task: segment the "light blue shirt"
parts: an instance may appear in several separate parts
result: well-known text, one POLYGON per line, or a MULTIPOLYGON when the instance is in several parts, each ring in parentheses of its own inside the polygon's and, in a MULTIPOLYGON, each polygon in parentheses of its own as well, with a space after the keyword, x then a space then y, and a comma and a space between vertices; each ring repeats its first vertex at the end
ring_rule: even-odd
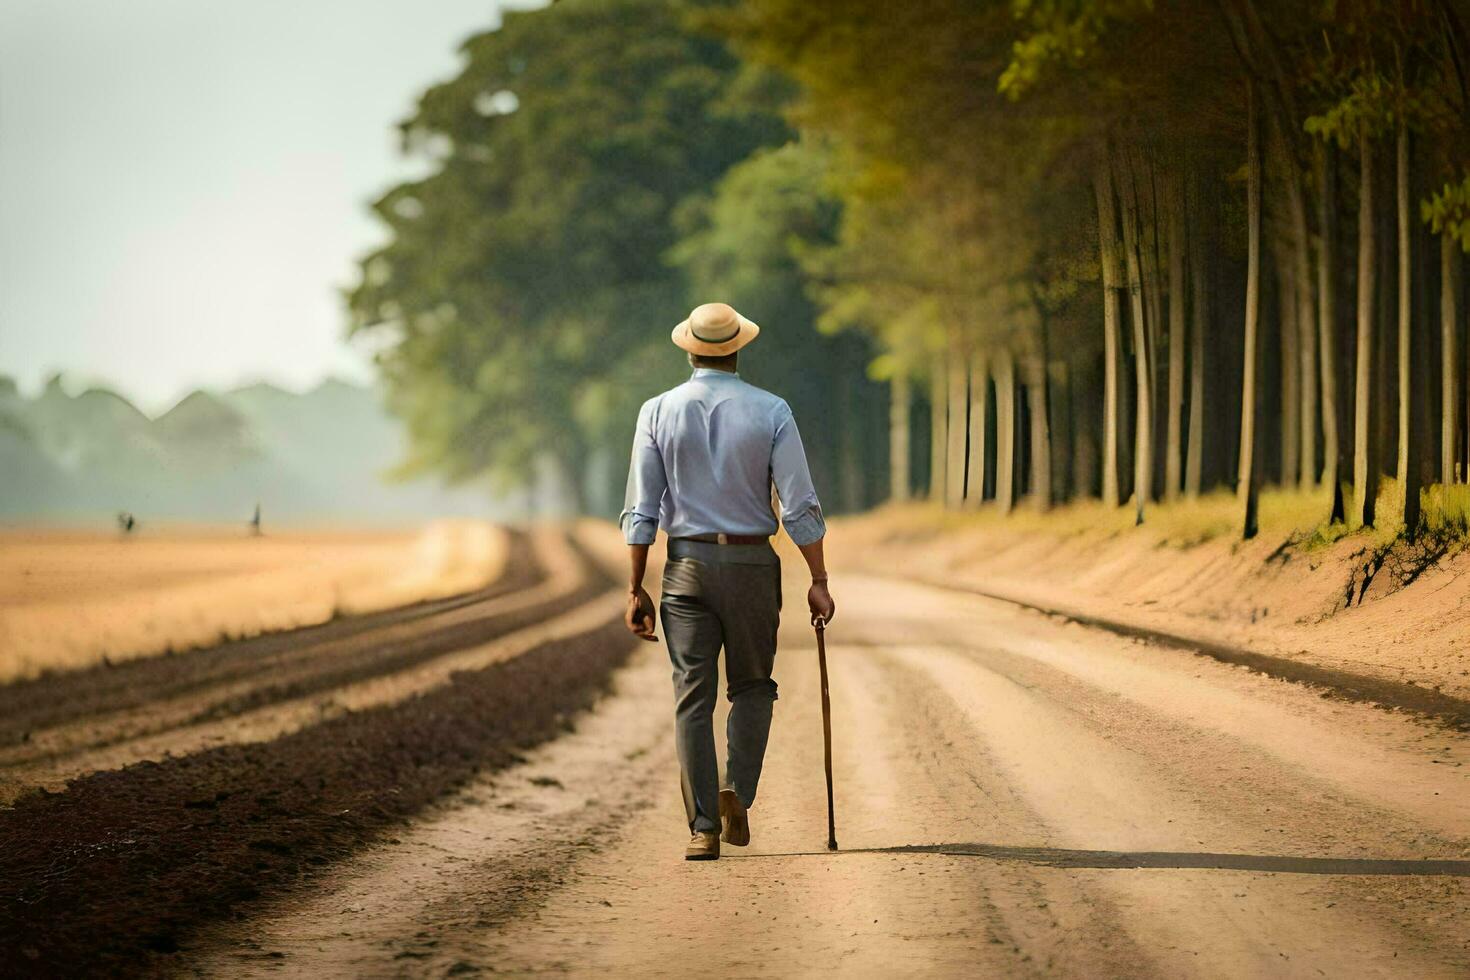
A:
POLYGON ((780 499, 781 520, 795 544, 806 545, 824 537, 826 528, 794 417, 784 399, 740 380, 738 374, 703 368, 695 370, 689 381, 645 402, 639 413, 621 523, 628 544, 653 544, 659 526, 672 538, 715 533, 770 536, 778 531, 770 495, 773 484, 780 499))

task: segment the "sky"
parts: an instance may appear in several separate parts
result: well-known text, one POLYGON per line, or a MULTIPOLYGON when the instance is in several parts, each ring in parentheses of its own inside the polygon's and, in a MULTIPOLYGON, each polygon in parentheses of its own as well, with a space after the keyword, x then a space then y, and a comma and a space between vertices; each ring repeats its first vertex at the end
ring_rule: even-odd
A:
POLYGON ((457 72, 461 40, 498 24, 498 9, 539 4, 488 0, 255 0, 248 4, 170 0, 0 0, 0 374, 15 377, 27 393, 60 370, 69 389, 105 382, 153 413, 195 388, 268 380, 299 391, 330 375, 364 382, 372 377, 370 352, 346 340, 340 291, 355 282, 355 260, 385 238, 366 205, 387 187, 419 171, 397 153, 395 124, 407 116, 422 89, 457 72))

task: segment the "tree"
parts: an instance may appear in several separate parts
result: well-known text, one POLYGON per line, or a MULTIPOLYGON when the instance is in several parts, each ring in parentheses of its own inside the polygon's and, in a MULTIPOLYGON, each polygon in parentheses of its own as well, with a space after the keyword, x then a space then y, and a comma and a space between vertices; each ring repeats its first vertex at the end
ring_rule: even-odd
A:
POLYGON ((1118 482, 1118 367, 1120 356, 1121 284, 1122 280, 1116 235, 1116 212, 1114 187, 1110 168, 1102 167, 1097 170, 1094 180, 1104 307, 1103 312, 1104 340, 1104 388, 1102 413, 1103 445, 1102 498, 1107 507, 1116 507, 1120 502, 1118 482))
MULTIPOLYGON (((1461 362, 1457 339, 1459 328, 1458 308, 1461 291, 1462 250, 1455 238, 1448 233, 1441 235, 1441 290, 1440 309, 1442 340, 1442 415, 1440 480, 1446 484, 1457 483, 1461 476, 1457 473, 1457 436, 1459 416, 1459 367, 1461 362)), ((1465 459, 1470 462, 1470 454, 1465 459)))
POLYGON ((1150 325, 1145 306, 1138 175, 1130 160, 1127 176, 1120 176, 1120 183, 1123 187, 1123 247, 1129 294, 1135 367, 1135 471, 1133 485, 1136 524, 1144 523, 1146 502, 1152 497, 1153 469, 1152 382, 1150 325))
POLYGON ((882 482, 868 475, 885 468, 881 429, 882 387, 867 377, 863 368, 875 352, 862 332, 821 332, 806 257, 835 243, 842 205, 828 189, 831 163, 828 151, 811 140, 760 149, 730 169, 708 192, 693 194, 679 205, 673 221, 681 236, 666 258, 688 278, 688 305, 715 299, 729 302, 766 327, 759 342, 741 354, 741 375, 787 399, 798 421, 817 485, 832 510, 858 510, 882 493, 882 482))
POLYGON ((568 0, 546 10, 508 13, 501 29, 470 38, 461 48, 466 62, 456 78, 428 89, 402 128, 405 148, 433 161, 433 173, 387 191, 373 207, 390 231, 390 242, 361 261, 361 282, 348 293, 352 330, 384 339, 380 360, 393 408, 406 418, 413 441, 408 469, 439 471, 454 479, 488 471, 504 484, 523 481, 537 456, 551 455, 576 489, 594 446, 621 445, 629 438, 638 401, 683 373, 654 322, 676 322, 688 308, 684 279, 662 259, 675 240, 674 209, 761 145, 786 139, 786 128, 759 90, 737 83, 745 69, 720 41, 688 30, 679 11, 658 0, 568 0))
MULTIPOLYGON (((1393 386, 1395 348, 1380 345, 1381 259, 1398 257, 1389 222, 1377 221, 1377 148, 1398 112, 1409 112, 1414 135, 1450 160, 1465 160, 1465 33, 1453 5, 1431 0, 1281 7, 1245 0, 1159 4, 1146 0, 1015 0, 1010 5, 884 4, 876 0, 748 0, 731 14, 742 51, 791 74, 803 92, 789 116, 797 127, 830 139, 844 160, 842 229, 818 280, 823 318, 861 327, 885 350, 873 367, 884 378, 902 371, 929 380, 934 464, 949 474, 946 501, 983 497, 993 452, 996 499, 1005 510, 1018 489, 1041 490, 1054 420, 1062 468, 1055 488, 1089 487, 1087 446, 1095 444, 1101 495, 1112 504, 1131 490, 1140 521, 1153 494, 1193 493, 1235 471, 1244 535, 1255 533, 1258 486, 1269 476, 1302 491, 1329 485, 1334 520, 1344 516, 1345 445, 1352 439, 1356 521, 1372 520, 1379 453, 1395 436, 1373 429, 1393 386), (1353 186, 1338 173, 1357 165, 1358 276, 1338 235, 1353 186), (1358 345, 1340 329, 1343 287, 1358 290, 1358 345), (1344 369, 1354 355, 1353 428, 1343 414, 1344 369), (1413 70, 1396 81, 1383 73, 1397 50, 1413 70), (1243 195, 1225 192, 1239 178, 1241 145, 1247 148, 1243 195), (988 435, 993 373, 995 438, 988 435), (1030 447, 1029 466, 1014 457, 1018 445, 1030 447)), ((1427 414, 1426 386, 1411 378, 1398 386, 1417 420, 1427 414)), ((1413 323, 1406 371, 1428 354, 1421 324, 1413 323)), ((1441 422, 1441 438, 1452 442, 1457 400, 1440 373, 1451 422, 1441 422)), ((1401 455, 1423 453, 1420 426, 1396 441, 1401 455)), ((1397 277, 1405 290, 1424 288, 1423 262, 1397 277)))
POLYGON ((1259 475, 1256 460, 1256 437, 1258 350, 1260 291, 1262 175, 1260 101, 1256 83, 1252 80, 1248 84, 1247 107, 1247 162, 1248 266, 1245 299, 1244 342, 1244 369, 1241 399, 1241 428, 1237 493, 1240 502, 1242 537, 1251 540, 1258 532, 1258 509, 1259 475))
MULTIPOLYGON (((1202 227, 1195 227, 1190 238, 1189 268, 1192 300, 1190 342, 1190 382, 1188 440, 1185 469, 1185 493, 1191 499, 1197 498, 1201 491, 1204 450, 1205 353, 1207 348, 1209 276, 1204 246, 1205 234, 1202 227)), ((1196 215, 1201 210, 1196 201, 1196 215)))
POLYGON ((889 446, 891 479, 889 495, 891 500, 901 502, 908 500, 911 493, 912 484, 910 473, 910 413, 912 396, 907 374, 895 374, 891 381, 890 399, 891 409, 889 424, 889 446))
POLYGON ((1181 490, 1182 444, 1186 348, 1185 255, 1188 246, 1185 240, 1184 189, 1182 177, 1176 174, 1169 181, 1167 218, 1168 226, 1169 323, 1165 466, 1165 500, 1176 500, 1181 490))
POLYGON ((997 427, 996 501, 1001 513, 1009 513, 1014 505, 1017 421, 1017 393, 1015 359, 1009 349, 1003 348, 998 352, 996 377, 997 427))
POLYGON ((1338 173, 1336 148, 1329 142, 1319 142, 1316 147, 1319 234, 1317 251, 1318 337, 1324 462, 1322 480, 1330 488, 1332 496, 1329 522, 1336 523, 1347 519, 1341 478, 1342 464, 1341 421, 1338 382, 1338 316, 1337 311, 1338 275, 1338 173))
POLYGON ((1374 457, 1370 415, 1372 398, 1371 371, 1375 341, 1374 317, 1376 262, 1375 254, 1373 148, 1370 140, 1368 123, 1360 123, 1359 142, 1360 187, 1359 195, 1355 414, 1354 493, 1353 516, 1364 526, 1373 526, 1376 520, 1377 464, 1374 457))
POLYGON ((1399 404, 1397 477, 1404 496, 1404 528, 1411 539, 1417 534, 1420 518, 1420 497, 1419 474, 1414 455, 1417 434, 1413 410, 1414 395, 1420 389, 1413 368, 1418 352, 1413 340, 1412 295, 1412 242, 1409 211, 1409 148, 1408 123, 1401 110, 1395 121, 1395 171, 1398 260, 1397 308, 1398 316, 1398 396, 1399 404))
POLYGON ((969 364, 968 452, 966 484, 966 505, 971 508, 976 508, 984 501, 985 482, 989 452, 988 440, 989 394, 989 368, 987 355, 982 351, 973 354, 969 364))

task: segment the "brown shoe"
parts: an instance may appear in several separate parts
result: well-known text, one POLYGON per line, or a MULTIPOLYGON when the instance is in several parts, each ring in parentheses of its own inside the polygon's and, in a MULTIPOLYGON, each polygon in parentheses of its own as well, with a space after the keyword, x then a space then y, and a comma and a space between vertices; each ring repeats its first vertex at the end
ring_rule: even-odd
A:
POLYGON ((695 832, 686 847, 685 860, 695 861, 700 860, 717 860, 720 855, 720 840, 718 835, 711 831, 709 832, 695 832))
POLYGON ((750 838, 747 809, 734 790, 726 789, 720 792, 719 805, 723 830, 720 836, 720 840, 735 846, 745 846, 749 844, 750 838))

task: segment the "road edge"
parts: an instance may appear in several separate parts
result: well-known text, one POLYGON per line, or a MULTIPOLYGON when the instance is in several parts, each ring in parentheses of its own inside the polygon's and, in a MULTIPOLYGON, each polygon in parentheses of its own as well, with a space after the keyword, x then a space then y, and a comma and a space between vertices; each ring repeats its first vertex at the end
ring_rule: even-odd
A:
POLYGON ((1185 651, 1231 665, 1245 667, 1253 672, 1319 690, 1326 697, 1407 712, 1460 732, 1470 732, 1470 701, 1432 689, 1345 670, 1320 666, 1277 655, 1262 653, 1209 638, 1147 626, 1062 605, 1051 605, 976 586, 915 578, 917 582, 951 592, 978 596, 1157 646, 1185 651))

